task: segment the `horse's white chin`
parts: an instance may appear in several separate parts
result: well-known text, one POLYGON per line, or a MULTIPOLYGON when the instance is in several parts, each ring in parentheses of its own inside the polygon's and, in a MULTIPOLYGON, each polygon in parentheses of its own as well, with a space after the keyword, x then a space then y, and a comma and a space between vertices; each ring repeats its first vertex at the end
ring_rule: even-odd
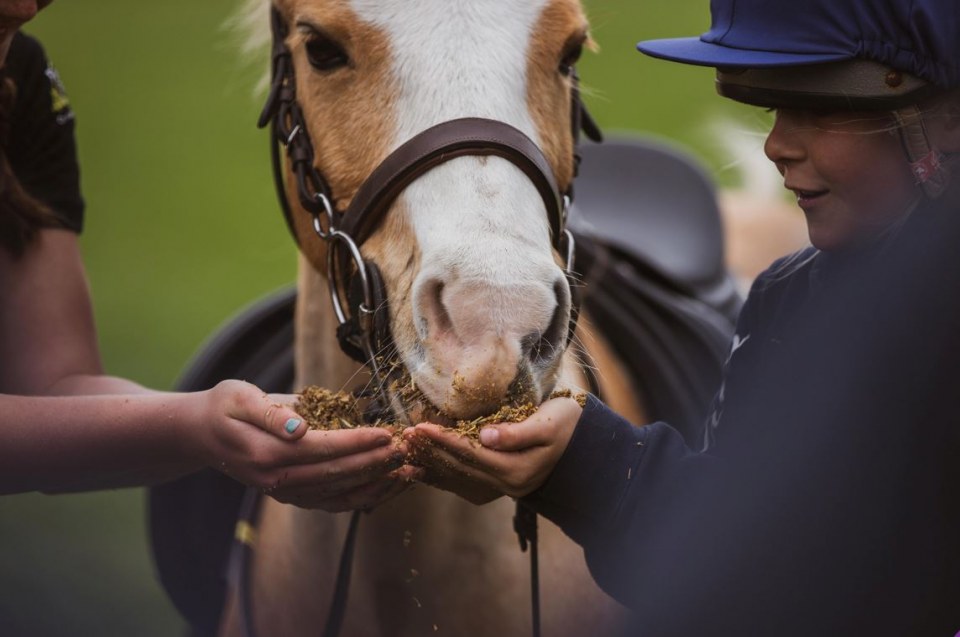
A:
POLYGON ((447 371, 426 365, 419 366, 419 372, 411 374, 412 380, 423 400, 413 402, 407 405, 409 419, 413 422, 427 420, 441 424, 450 424, 458 420, 467 420, 485 416, 494 412, 506 405, 539 404, 552 387, 556 380, 556 371, 544 370, 536 374, 529 363, 519 365, 514 358, 511 365, 498 366, 494 365, 485 366, 464 364, 447 371))

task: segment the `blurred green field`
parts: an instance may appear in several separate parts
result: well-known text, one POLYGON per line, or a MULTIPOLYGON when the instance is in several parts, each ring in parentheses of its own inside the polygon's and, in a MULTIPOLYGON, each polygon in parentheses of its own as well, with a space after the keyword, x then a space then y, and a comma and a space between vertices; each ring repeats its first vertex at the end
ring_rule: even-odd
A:
MULTIPOLYGON (((65 81, 77 117, 83 189, 87 203, 87 224, 82 240, 107 370, 157 388, 169 388, 200 343, 225 319, 251 300, 294 279, 295 250, 274 200, 265 134, 254 127, 260 104, 252 89, 263 65, 244 62, 237 53, 237 40, 223 25, 240 3, 236 0, 166 0, 157 3, 126 0, 59 1, 46 10, 25 30, 40 37, 65 81)), ((154 579, 145 532, 143 491, 130 490, 71 496, 24 495, 0 499, 0 634, 14 636, 181 635, 183 626, 154 579)), ((704 126, 719 112, 746 119, 753 115, 714 96, 711 71, 646 59, 633 50, 637 39, 697 34, 709 27, 708 0, 592 0, 587 3, 600 53, 588 54, 580 66, 588 107, 606 129, 642 131, 678 141, 697 154, 722 183, 733 179, 704 126)))

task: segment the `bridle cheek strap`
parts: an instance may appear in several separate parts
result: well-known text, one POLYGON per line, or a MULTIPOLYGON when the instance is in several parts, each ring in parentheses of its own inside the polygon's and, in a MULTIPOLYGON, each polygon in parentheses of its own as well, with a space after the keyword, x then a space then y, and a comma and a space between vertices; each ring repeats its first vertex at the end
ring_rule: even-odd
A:
POLYGON ((930 199, 936 199, 946 188, 949 175, 942 164, 943 160, 942 154, 930 146, 921 111, 916 105, 910 105, 893 111, 899 130, 901 140, 909 161, 911 170, 916 180, 930 199))

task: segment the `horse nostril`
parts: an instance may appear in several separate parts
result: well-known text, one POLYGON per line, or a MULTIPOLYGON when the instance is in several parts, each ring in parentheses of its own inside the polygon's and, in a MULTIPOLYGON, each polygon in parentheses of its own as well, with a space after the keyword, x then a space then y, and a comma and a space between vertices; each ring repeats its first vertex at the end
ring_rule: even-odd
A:
POLYGON ((543 348, 545 344, 541 332, 537 331, 526 335, 521 340, 521 352, 532 362, 536 362, 542 358, 543 348))
POLYGON ((439 279, 434 279, 424 283, 422 290, 418 295, 422 300, 420 304, 421 312, 416 322, 419 335, 421 339, 427 339, 431 334, 435 335, 450 332, 453 328, 452 319, 447 310, 444 298, 445 283, 439 279))
POLYGON ((446 331, 452 329, 452 321, 448 312, 443 298, 444 284, 442 281, 437 281, 434 286, 432 295, 436 310, 435 319, 438 329, 446 331))
POLYGON ((570 304, 568 288, 563 281, 558 281, 554 286, 554 292, 557 299, 557 305, 546 330, 530 333, 521 339, 521 349, 532 363, 537 364, 551 360, 561 353, 565 343, 569 319, 570 304))

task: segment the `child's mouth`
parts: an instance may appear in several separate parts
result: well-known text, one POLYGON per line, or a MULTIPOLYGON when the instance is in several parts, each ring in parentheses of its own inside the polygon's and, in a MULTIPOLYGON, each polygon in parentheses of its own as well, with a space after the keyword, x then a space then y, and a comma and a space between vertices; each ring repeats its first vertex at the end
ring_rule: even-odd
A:
POLYGON ((797 198, 798 206, 805 207, 815 203, 829 192, 828 190, 810 190, 792 189, 797 198))

